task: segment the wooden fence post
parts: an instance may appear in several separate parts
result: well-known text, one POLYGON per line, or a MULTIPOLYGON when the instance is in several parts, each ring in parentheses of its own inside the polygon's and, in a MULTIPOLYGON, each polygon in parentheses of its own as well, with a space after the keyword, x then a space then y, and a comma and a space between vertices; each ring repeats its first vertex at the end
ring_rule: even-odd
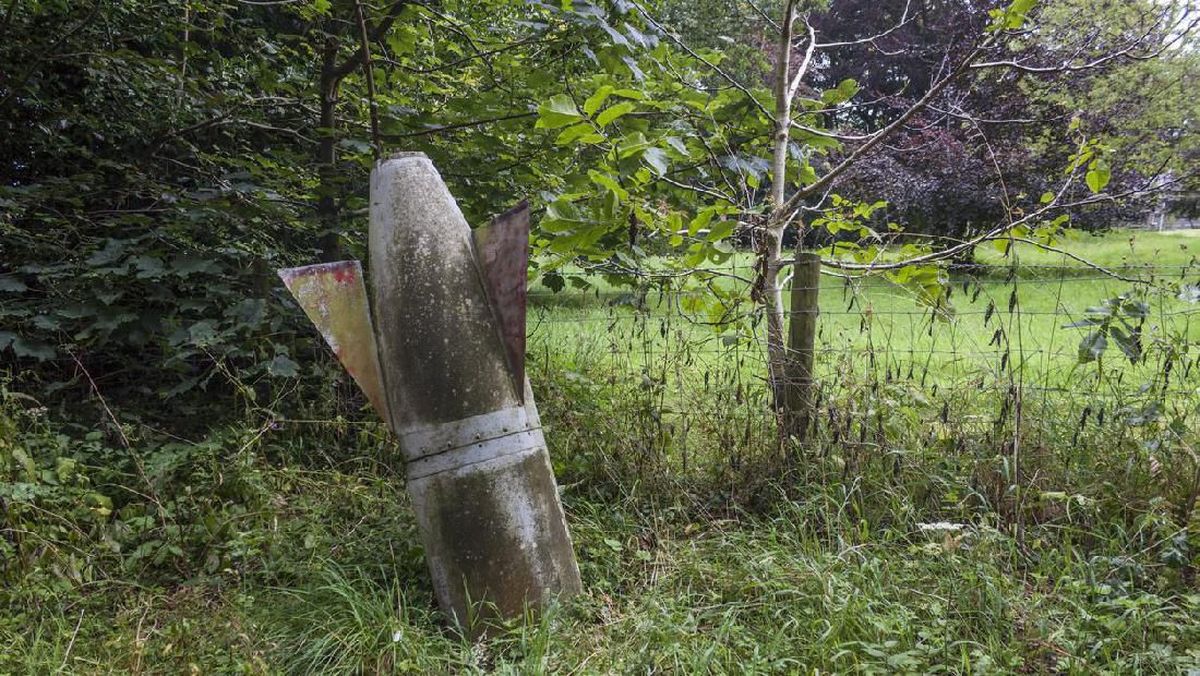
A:
POLYGON ((814 351, 816 328, 819 311, 820 257, 813 253, 797 253, 791 285, 790 317, 788 339, 788 354, 783 415, 785 433, 801 441, 805 439, 814 411, 813 385, 814 351))

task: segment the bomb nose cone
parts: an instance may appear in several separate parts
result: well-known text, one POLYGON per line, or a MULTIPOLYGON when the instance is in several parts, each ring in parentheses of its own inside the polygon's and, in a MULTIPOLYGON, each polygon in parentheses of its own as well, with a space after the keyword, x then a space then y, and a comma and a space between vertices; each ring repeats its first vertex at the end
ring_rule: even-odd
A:
POLYGON ((441 423, 515 406, 520 402, 488 301, 471 241, 470 228, 433 164, 422 154, 407 154, 378 163, 371 176, 370 255, 380 359, 395 430, 441 423))

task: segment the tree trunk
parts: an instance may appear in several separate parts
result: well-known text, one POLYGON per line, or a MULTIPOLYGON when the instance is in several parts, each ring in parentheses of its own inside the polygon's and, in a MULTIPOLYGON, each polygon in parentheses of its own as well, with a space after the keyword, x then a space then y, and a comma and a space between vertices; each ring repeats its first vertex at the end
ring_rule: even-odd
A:
MULTIPOLYGON (((778 48, 774 87, 775 103, 775 121, 772 164, 771 208, 764 232, 764 240, 760 243, 761 301, 765 307, 767 322, 768 379, 772 392, 773 404, 777 414, 781 414, 786 398, 784 385, 787 368, 783 296, 779 276, 782 266, 782 247, 787 221, 783 208, 785 203, 786 165, 790 132, 791 97, 789 87, 792 25, 795 17, 794 3, 788 2, 784 15, 778 48)), ((780 438, 784 438, 784 431, 781 425, 780 438)))

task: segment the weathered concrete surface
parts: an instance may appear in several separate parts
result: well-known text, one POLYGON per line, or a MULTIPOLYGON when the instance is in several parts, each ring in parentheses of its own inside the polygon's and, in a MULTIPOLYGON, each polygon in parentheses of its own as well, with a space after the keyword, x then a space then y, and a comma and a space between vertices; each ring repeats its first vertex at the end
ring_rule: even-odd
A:
POLYGON ((409 485, 439 603, 455 620, 466 625, 483 609, 511 617, 556 595, 579 591, 579 574, 532 396, 520 396, 526 382, 514 378, 472 245, 470 229, 433 165, 422 154, 405 154, 378 162, 371 176, 370 244, 377 340, 392 426, 408 464, 409 485))
POLYGON ((356 261, 343 261, 279 270, 278 274, 290 292, 329 345, 348 372, 352 376, 382 419, 388 421, 389 417, 368 303, 360 263, 356 261))

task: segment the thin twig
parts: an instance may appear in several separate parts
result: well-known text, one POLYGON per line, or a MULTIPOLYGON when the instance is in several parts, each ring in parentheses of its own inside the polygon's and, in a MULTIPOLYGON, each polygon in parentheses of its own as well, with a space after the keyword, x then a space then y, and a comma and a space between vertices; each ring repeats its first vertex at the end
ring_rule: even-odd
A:
POLYGON ((360 34, 362 54, 362 63, 368 94, 368 104, 375 160, 380 159, 383 155, 383 148, 380 133, 380 129, 369 37, 361 1, 356 0, 355 7, 360 34))
POLYGON ((58 670, 60 672, 65 671, 69 658, 80 629, 84 615, 84 610, 81 609, 78 619, 64 654, 63 660, 58 670))

